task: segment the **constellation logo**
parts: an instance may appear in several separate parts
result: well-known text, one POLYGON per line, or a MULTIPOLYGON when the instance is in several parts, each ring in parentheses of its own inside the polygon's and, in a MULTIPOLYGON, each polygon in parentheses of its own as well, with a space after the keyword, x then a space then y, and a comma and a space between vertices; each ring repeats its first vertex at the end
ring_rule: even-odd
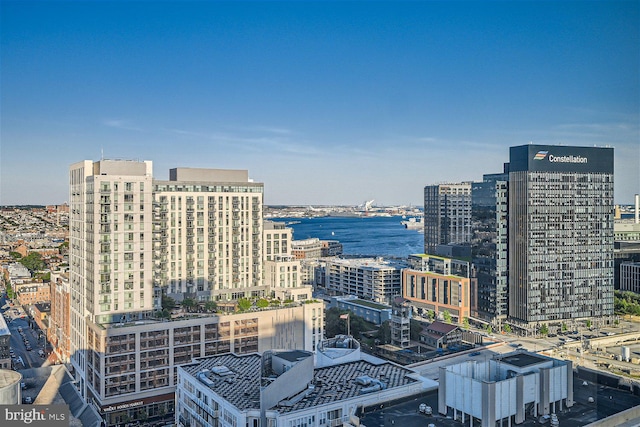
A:
POLYGON ((66 405, 30 405, 29 409, 25 409, 25 406, 17 405, 0 405, 0 423, 3 427, 26 426, 24 425, 36 426, 69 427, 69 407, 66 405))
POLYGON ((538 151, 534 157, 534 160, 544 160, 548 153, 548 151, 539 151, 539 153, 538 151))

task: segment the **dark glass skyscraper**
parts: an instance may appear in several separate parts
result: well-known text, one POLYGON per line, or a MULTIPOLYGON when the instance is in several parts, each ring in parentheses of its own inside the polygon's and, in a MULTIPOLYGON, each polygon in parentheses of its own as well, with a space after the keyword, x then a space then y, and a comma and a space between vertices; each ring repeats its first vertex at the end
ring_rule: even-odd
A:
POLYGON ((613 179, 614 165, 612 148, 600 148, 534 145, 525 145, 510 148, 509 194, 509 318, 527 329, 539 323, 607 316, 613 314, 614 266, 613 261, 613 179))
POLYGON ((473 264, 475 268, 477 279, 477 310, 474 314, 478 317, 493 322, 497 325, 505 321, 508 314, 508 270, 507 266, 508 228, 508 164, 505 164, 503 173, 495 174, 484 174, 482 182, 474 182, 472 186, 472 236, 471 243, 473 264))

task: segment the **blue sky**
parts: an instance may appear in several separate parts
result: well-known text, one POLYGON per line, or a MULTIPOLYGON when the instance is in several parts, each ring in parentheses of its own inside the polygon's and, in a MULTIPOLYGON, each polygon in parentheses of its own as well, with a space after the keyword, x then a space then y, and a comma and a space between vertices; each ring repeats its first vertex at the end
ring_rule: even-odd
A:
POLYGON ((508 147, 530 143, 615 147, 615 202, 631 203, 640 183, 640 1, 464 2, 55 2, 1 1, 1 90, 0 205, 62 203, 68 199, 68 168, 73 162, 102 157, 153 160, 155 177, 166 180, 171 167, 248 168, 251 178, 264 183, 266 204, 358 204, 373 198, 377 204, 420 204, 424 185, 482 179, 482 174, 500 172, 508 157, 508 147))

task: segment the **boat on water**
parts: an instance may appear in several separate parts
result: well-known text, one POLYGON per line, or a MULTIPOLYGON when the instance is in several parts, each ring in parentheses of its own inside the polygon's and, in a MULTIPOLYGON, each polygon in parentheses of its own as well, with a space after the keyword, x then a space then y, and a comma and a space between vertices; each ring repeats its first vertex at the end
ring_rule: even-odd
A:
POLYGON ((423 228, 423 219, 419 217, 412 217, 400 222, 405 228, 410 229, 418 230, 423 228))

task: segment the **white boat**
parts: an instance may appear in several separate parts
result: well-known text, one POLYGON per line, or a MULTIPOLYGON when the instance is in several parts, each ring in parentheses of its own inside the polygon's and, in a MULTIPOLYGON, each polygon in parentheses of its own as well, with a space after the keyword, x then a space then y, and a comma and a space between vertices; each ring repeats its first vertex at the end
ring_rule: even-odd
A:
POLYGON ((401 221, 401 223, 405 228, 410 229, 422 229, 423 227, 423 222, 422 218, 421 218, 412 217, 407 220, 403 221, 401 221))

